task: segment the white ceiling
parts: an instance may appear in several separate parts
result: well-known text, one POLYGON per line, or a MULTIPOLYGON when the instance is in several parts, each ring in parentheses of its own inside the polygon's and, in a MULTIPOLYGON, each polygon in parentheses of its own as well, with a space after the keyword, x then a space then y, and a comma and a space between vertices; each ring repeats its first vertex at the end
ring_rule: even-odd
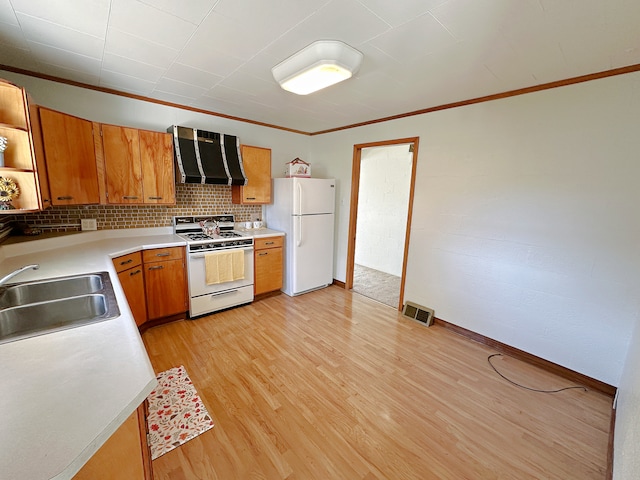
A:
POLYGON ((640 63, 640 0, 141 0, 0 0, 0 64, 307 132, 319 131, 445 104, 640 63), (350 80, 306 97, 282 91, 272 78, 271 67, 317 39, 340 39, 364 53, 364 62, 358 74, 350 80))

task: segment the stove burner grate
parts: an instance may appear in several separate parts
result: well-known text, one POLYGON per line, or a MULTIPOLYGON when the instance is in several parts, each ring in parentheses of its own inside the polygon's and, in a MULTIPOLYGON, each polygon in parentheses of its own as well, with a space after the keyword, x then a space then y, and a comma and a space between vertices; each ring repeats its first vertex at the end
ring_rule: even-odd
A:
POLYGON ((189 233, 184 235, 191 241, 198 241, 216 239, 225 238, 229 238, 242 237, 242 235, 232 231, 223 231, 218 235, 209 236, 203 233, 189 233))

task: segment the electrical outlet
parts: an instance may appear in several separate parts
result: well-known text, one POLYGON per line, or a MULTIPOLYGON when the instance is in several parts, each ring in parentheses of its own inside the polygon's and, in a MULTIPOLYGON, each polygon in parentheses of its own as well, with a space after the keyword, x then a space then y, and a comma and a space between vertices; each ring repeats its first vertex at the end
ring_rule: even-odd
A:
POLYGON ((84 231, 93 230, 97 230, 97 220, 95 219, 81 219, 81 230, 84 231))

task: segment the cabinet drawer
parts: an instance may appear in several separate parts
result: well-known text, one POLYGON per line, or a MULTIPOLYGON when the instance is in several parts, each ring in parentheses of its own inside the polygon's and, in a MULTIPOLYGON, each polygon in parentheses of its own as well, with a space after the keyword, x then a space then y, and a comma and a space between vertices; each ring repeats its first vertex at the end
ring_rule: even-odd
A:
POLYGON ((142 261, 142 256, 140 251, 133 253, 113 258, 112 260, 116 269, 116 272, 119 273, 125 270, 135 266, 141 265, 142 261))
POLYGON ((254 250, 258 250, 270 248, 283 247, 283 236, 273 236, 275 237, 254 238, 254 250))
POLYGON ((143 250, 143 259, 144 263, 154 262, 168 260, 182 259, 184 256, 184 247, 169 247, 167 248, 163 248, 147 250, 143 250))
POLYGON ((216 311, 226 308, 246 303, 251 303, 254 297, 252 285, 233 289, 212 294, 203 295, 196 297, 190 299, 190 306, 191 316, 194 317, 216 311))

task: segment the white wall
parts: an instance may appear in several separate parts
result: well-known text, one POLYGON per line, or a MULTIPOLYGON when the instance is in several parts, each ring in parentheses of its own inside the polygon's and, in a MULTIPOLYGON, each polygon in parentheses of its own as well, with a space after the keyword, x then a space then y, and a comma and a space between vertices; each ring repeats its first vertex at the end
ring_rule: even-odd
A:
POLYGON ((638 372, 640 372, 640 319, 638 319, 631 342, 618 393, 614 447, 614 480, 636 480, 640 471, 640 376, 638 372))
POLYGON ((355 263, 397 276, 402 276, 402 269, 413 154, 409 152, 409 144, 404 144, 362 149, 361 157, 355 259, 355 263))
POLYGON ((434 307, 438 317, 613 385, 618 385, 638 304, 640 264, 640 217, 637 213, 640 139, 638 133, 640 75, 632 74, 357 128, 312 138, 312 164, 325 165, 338 178, 335 278, 345 280, 352 150, 354 144, 415 136, 420 137, 414 205, 405 298, 434 307))

